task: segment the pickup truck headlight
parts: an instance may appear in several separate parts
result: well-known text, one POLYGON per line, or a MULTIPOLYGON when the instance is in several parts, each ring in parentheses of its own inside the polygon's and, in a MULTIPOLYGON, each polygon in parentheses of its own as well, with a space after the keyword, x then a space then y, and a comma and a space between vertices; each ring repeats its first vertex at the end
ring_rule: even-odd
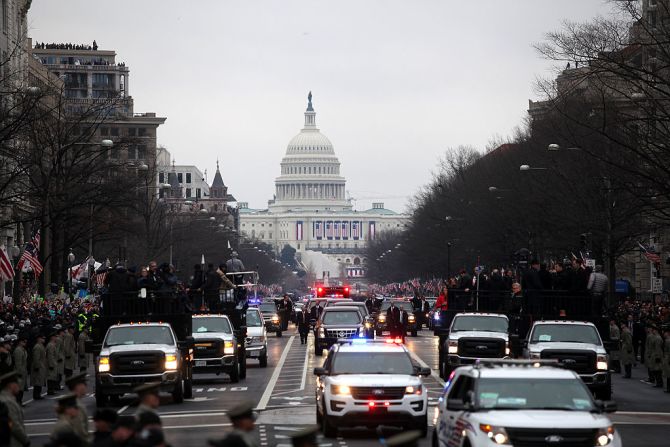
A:
POLYGON ((599 429, 596 435, 596 446, 604 446, 608 445, 613 441, 614 435, 614 429, 613 425, 608 427, 599 429))
POLYGON ((275 314, 271 317, 271 321, 276 324, 279 323, 279 316, 275 314))
POLYGON ((103 356, 99 358, 98 371, 101 372, 109 372, 110 370, 110 364, 109 357, 105 356, 103 356))
POLYGON ((366 329, 371 329, 372 325, 370 322, 366 321, 364 325, 366 329))
POLYGON ((605 371, 608 370, 608 366, 607 357, 606 355, 598 355, 597 358, 597 369, 601 371, 605 371))
POLYGON ((415 316, 414 314, 410 314, 409 316, 408 314, 408 322, 415 322, 415 316))
POLYGON ((500 427, 492 426, 488 424, 480 424, 480 430, 485 433, 492 442, 499 445, 509 445, 510 443, 509 438, 504 428, 500 427))
POLYGON ((347 385, 331 385, 331 393, 335 395, 350 395, 351 393, 350 387, 347 385))
POLYGON ((178 368, 177 362, 177 358, 176 354, 167 354, 165 357, 165 369, 168 370, 177 370, 178 368))
POLYGON ((421 395, 423 390, 422 389, 422 385, 417 385, 415 386, 407 386, 405 390, 405 394, 410 395, 421 395))
POLYGON ((230 341, 225 341, 224 344, 224 354, 234 354, 235 350, 234 342, 230 341))
POLYGON ((458 341, 456 340, 449 340, 448 343, 448 353, 451 354, 457 354, 458 352, 458 341))
POLYGON ((507 341, 506 344, 505 351, 505 355, 509 356, 511 351, 510 348, 509 341, 507 341))

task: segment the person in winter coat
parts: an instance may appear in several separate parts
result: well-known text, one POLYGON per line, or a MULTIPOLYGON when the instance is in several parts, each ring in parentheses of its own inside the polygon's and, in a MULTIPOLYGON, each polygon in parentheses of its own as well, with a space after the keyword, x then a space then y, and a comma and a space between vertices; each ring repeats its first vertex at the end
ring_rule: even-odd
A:
POLYGON ((15 372, 11 372, 0 377, 0 387, 3 389, 0 393, 0 402, 7 408, 9 419, 11 423, 11 432, 10 447, 23 447, 31 445, 29 439, 25 431, 23 410, 17 400, 18 394, 22 389, 19 384, 18 376, 15 372))
POLYGON ((659 388, 663 386, 662 381, 663 342, 658 330, 655 326, 650 326, 650 332, 647 338, 646 355, 645 363, 649 371, 649 382, 659 388))
POLYGON ((208 269, 205 275, 204 294, 205 300, 207 307, 211 310, 216 307, 219 300, 219 292, 221 284, 221 278, 214 268, 214 264, 209 264, 208 269))
POLYGON ((128 272, 122 263, 117 263, 113 270, 109 271, 105 279, 104 284, 107 288, 109 294, 117 294, 122 296, 130 290, 130 284, 128 272))
POLYGON ((630 329, 626 324, 622 324, 621 329, 621 339, 620 362, 624 369, 624 378, 631 378, 632 367, 635 362, 635 355, 632 335, 630 329))
POLYGON ((662 373, 665 386, 663 390, 667 393, 670 393, 670 329, 666 329, 664 333, 663 362, 662 373))
POLYGON ((57 366, 58 374, 57 381, 56 390, 62 390, 62 382, 64 374, 64 362, 65 358, 63 336, 64 338, 64 331, 60 325, 57 325, 58 329, 57 330, 56 346, 57 350, 57 366))
POLYGON ((615 320, 611 320, 609 328, 609 338, 613 345, 613 346, 610 352, 610 361, 612 369, 619 374, 621 372, 620 353, 620 342, 621 336, 619 328, 615 320))
POLYGON ((307 306, 303 306, 302 310, 298 313, 297 318, 297 325, 301 340, 301 344, 306 344, 307 342, 308 335, 310 328, 310 315, 307 309, 307 306))
POLYGON ((204 273, 200 264, 195 264, 194 269, 193 276, 190 282, 188 290, 188 294, 189 298, 193 304, 194 309, 203 309, 203 287, 205 283, 204 278, 204 273))
POLYGON ((64 365, 64 376, 67 378, 72 376, 75 367, 76 357, 76 345, 74 335, 74 326, 69 326, 63 336, 63 343, 64 365))
POLYGON ((77 351, 78 363, 80 372, 86 372, 88 365, 88 358, 86 352, 86 343, 89 339, 87 329, 83 329, 80 333, 77 342, 77 351))
POLYGON ((49 342, 46 348, 47 374, 47 395, 55 395, 58 379, 58 350, 56 341, 57 337, 56 333, 52 333, 49 338, 49 342))
POLYGON ((41 392, 47 380, 47 373, 48 369, 45 346, 44 347, 45 339, 44 334, 38 334, 36 338, 36 342, 32 350, 31 361, 31 383, 33 387, 33 400, 42 400, 41 392))
POLYGON ((404 338, 402 319, 402 310, 396 306, 394 302, 391 302, 391 304, 387 311, 386 319, 386 323, 389 330, 391 338, 404 338))
POLYGON ((23 397, 23 393, 28 375, 28 354, 26 349, 27 341, 24 335, 18 339, 17 345, 13 352, 14 370, 16 372, 20 389, 17 398, 18 403, 22 403, 23 397))

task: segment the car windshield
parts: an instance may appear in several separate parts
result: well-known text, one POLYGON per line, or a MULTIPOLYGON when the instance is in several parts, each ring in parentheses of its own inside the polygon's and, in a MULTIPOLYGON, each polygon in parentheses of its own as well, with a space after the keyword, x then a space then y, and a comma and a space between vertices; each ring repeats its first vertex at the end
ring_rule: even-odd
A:
POLYGON ((479 382, 477 392, 478 403, 480 408, 493 409, 536 409, 580 411, 589 411, 594 410, 594 403, 588 390, 579 379, 523 378, 514 379, 510 378, 481 378, 479 382))
POLYGON ((413 373, 413 366, 411 360, 407 354, 403 352, 338 352, 334 358, 332 369, 332 374, 398 374, 409 375, 413 373))
POLYGON ((265 313, 272 312, 276 312, 277 310, 276 306, 274 304, 270 303, 264 303, 259 306, 260 311, 265 313))
POLYGON ((457 331, 473 331, 496 332, 506 333, 508 329, 508 322, 506 318, 485 316, 459 316, 454 319, 451 330, 452 332, 457 331))
POLYGON ((193 329, 193 333, 207 333, 211 332, 220 333, 226 333, 231 334, 232 332, 231 326, 229 321, 227 318, 217 317, 204 317, 202 318, 194 318, 192 323, 193 329))
POLYGON ((175 343, 172 333, 169 327, 163 326, 148 326, 134 325, 134 326, 111 328, 106 336, 104 346, 109 347, 121 345, 161 344, 174 345, 175 343))
POLYGON ((260 327, 262 324, 262 320, 257 310, 248 310, 246 316, 246 326, 249 327, 260 327))
POLYGON ((349 306, 356 307, 362 315, 367 316, 368 314, 367 308, 363 305, 352 305, 352 303, 338 303, 333 305, 335 307, 349 306))
MULTIPOLYGON (((398 307, 409 313, 413 312, 413 306, 411 302, 407 301, 393 301, 393 302, 397 308, 398 307)), ((387 301, 383 303, 380 309, 381 311, 386 312, 389 308, 391 304, 392 303, 387 301)))
POLYGON ((533 330, 530 343, 545 342, 566 342, 585 343, 597 345, 601 345, 601 340, 595 327, 588 325, 566 324, 538 324, 533 330))
POLYGON ((336 325, 340 324, 351 325, 359 324, 362 320, 358 311, 330 311, 326 310, 323 315, 322 319, 322 323, 326 325, 336 325))

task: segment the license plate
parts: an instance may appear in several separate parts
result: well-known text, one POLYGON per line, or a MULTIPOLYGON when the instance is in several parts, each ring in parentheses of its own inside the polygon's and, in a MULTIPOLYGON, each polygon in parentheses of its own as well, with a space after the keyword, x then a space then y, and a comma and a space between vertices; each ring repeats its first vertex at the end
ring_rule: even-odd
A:
POLYGON ((369 412, 371 413, 380 414, 384 414, 388 413, 388 408, 385 406, 375 406, 373 407, 369 407, 369 412))
POLYGON ((254 357, 259 357, 260 351, 248 351, 248 356, 253 358, 254 357))
POLYGON ((202 367, 206 366, 206 361, 202 360, 198 361, 199 360, 196 360, 195 365, 197 367, 202 367))

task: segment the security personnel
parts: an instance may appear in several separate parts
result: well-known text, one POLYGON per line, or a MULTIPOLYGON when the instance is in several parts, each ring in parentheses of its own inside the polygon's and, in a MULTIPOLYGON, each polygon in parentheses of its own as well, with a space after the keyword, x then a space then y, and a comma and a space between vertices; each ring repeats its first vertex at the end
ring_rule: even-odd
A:
POLYGON ((665 387, 664 390, 666 393, 670 393, 670 328, 666 328, 664 332, 664 345, 663 366, 662 370, 665 387))
POLYGON ((76 357, 76 347, 74 335, 74 326, 69 326, 65 332, 63 336, 64 375, 66 379, 72 376, 75 367, 76 357))
POLYGON ((81 438, 77 433, 76 421, 79 415, 79 409, 77 405, 77 397, 73 394, 67 394, 57 399, 58 406, 57 407, 58 419, 51 433, 50 437, 55 445, 70 445, 63 441, 68 440, 78 439, 78 445, 87 445, 87 441, 81 438))
POLYGON ((154 413, 158 418, 159 416, 157 410, 160 405, 160 398, 159 394, 160 388, 160 383, 155 382, 153 383, 149 383, 136 387, 134 390, 138 395, 140 402, 135 415, 136 419, 139 419, 140 415, 145 412, 149 412, 154 413))
POLYGON ((47 374, 47 395, 54 395, 58 384, 58 358, 57 335, 56 333, 52 333, 49 338, 49 342, 46 348, 47 374))
POLYGON ((291 437, 292 447, 318 447, 317 439, 317 435, 319 432, 319 426, 310 426, 303 429, 293 433, 290 437, 291 437))
POLYGON ((616 373, 621 373, 620 352, 620 331, 618 326, 615 320, 611 320, 609 328, 609 338, 612 343, 612 348, 610 352, 610 359, 612 368, 616 373))
POLYGON ((86 372, 88 365, 88 358, 86 352, 86 343, 89 339, 88 334, 88 329, 83 329, 80 333, 77 341, 77 345, 78 363, 80 372, 86 372))
POLYGON ((234 428, 226 437, 219 441, 209 441, 210 445, 218 446, 235 445, 243 445, 247 447, 259 447, 254 434, 256 416, 253 410, 255 405, 251 402, 244 402, 232 408, 227 414, 234 428))
POLYGON ((56 345, 57 359, 57 367, 58 375, 56 381, 56 390, 62 390, 62 382, 64 374, 64 361, 65 357, 64 350, 64 344, 63 339, 64 335, 64 331, 60 325, 56 325, 57 331, 56 345))
POLYGON ((16 348, 14 349, 13 356, 14 370, 18 376, 19 392, 17 395, 17 402, 21 405, 23 398, 23 394, 28 374, 28 354, 26 349, 27 341, 26 336, 20 336, 18 340, 16 348))
POLYGON ((79 373, 66 379, 65 383, 69 391, 76 396, 79 413, 74 423, 74 431, 80 438, 85 440, 90 443, 91 441, 89 434, 88 417, 87 411, 82 402, 82 398, 87 395, 87 384, 86 373, 79 373))
POLYGON ((18 375, 14 371, 0 377, 0 386, 2 390, 0 393, 0 401, 6 406, 10 423, 11 437, 9 447, 29 446, 30 442, 25 431, 23 410, 17 400, 17 396, 22 389, 19 383, 18 375))
POLYGON ((635 355, 634 351, 632 334, 628 325, 622 323, 621 328, 621 342, 620 361, 624 369, 624 378, 631 378, 632 368, 633 364, 635 361, 635 355))
POLYGON ((651 332, 648 336, 648 346, 649 352, 646 353, 650 363, 646 363, 651 373, 652 383, 659 388, 663 387, 662 374, 663 350, 663 340, 659 334, 658 328, 654 326, 651 327, 651 332))
POLYGON ((45 346, 44 347, 45 339, 44 334, 38 334, 36 338, 36 342, 32 350, 31 373, 31 383, 33 387, 33 399, 38 400, 42 399, 41 392, 44 385, 47 380, 47 373, 48 369, 45 346))

